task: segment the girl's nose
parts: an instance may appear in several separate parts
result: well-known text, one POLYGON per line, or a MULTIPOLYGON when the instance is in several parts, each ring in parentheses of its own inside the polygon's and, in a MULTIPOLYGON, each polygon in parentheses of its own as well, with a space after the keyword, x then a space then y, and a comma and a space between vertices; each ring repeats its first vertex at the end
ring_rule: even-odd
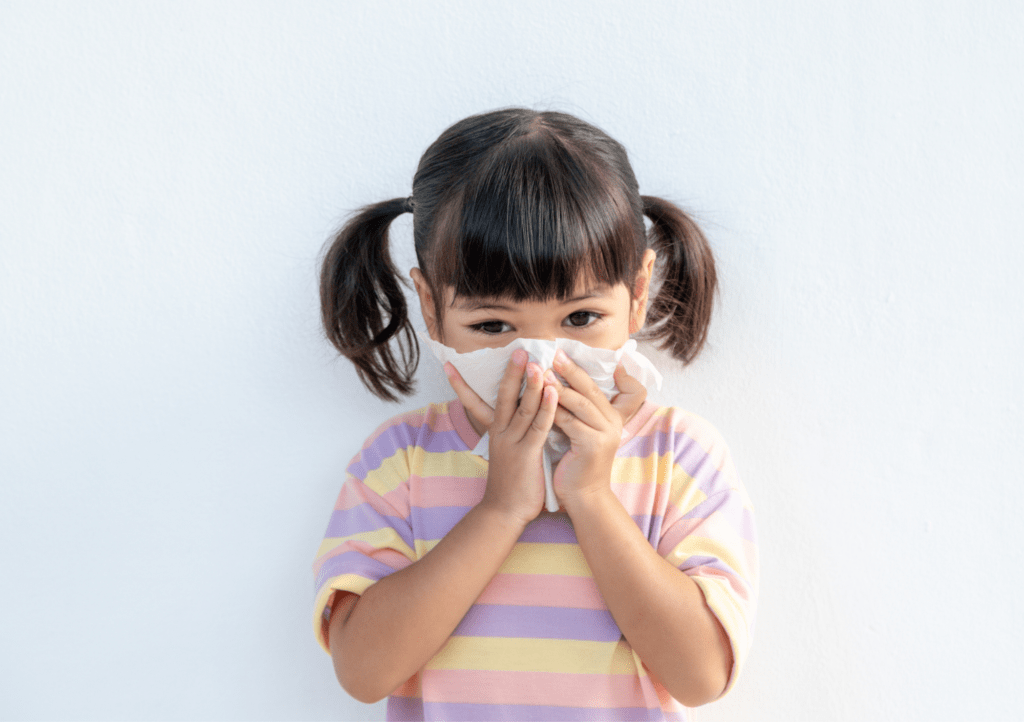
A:
POLYGON ((559 336, 553 333, 547 332, 539 332, 532 335, 524 335, 523 338, 528 338, 546 341, 555 341, 559 336))

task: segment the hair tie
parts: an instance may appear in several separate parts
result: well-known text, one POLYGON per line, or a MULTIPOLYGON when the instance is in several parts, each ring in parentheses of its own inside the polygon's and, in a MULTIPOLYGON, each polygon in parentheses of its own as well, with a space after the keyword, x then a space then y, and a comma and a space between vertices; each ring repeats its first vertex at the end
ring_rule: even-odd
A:
POLYGON ((414 213, 415 204, 413 196, 409 195, 405 200, 403 206, 403 212, 414 213))

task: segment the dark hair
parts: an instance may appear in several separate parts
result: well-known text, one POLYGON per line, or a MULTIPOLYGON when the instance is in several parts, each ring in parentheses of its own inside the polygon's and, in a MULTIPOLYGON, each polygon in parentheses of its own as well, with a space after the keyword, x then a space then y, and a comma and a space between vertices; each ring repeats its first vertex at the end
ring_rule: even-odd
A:
POLYGON ((657 291, 649 307, 646 338, 653 339, 685 364, 696 356, 706 340, 716 286, 715 262, 706 239, 692 219, 670 201, 641 195, 624 147, 597 128, 568 114, 513 108, 472 116, 452 125, 425 151, 414 177, 412 199, 394 199, 366 207, 349 220, 331 241, 323 261, 320 286, 322 318, 328 339, 355 364, 361 380, 379 397, 390 400, 411 392, 419 354, 399 276, 389 254, 388 226, 396 216, 412 210, 416 258, 433 296, 436 318, 442 319, 445 287, 457 296, 544 300, 569 297, 580 277, 613 286, 623 282, 632 294, 646 248, 657 251, 657 291), (650 231, 645 231, 644 214, 651 219, 650 231))

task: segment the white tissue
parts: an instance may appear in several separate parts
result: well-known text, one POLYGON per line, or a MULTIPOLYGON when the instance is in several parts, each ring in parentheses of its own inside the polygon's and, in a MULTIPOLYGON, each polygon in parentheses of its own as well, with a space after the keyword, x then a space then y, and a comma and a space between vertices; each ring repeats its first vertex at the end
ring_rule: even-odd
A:
MULTIPOLYGON (((613 377, 616 366, 621 362, 626 372, 647 388, 661 389, 662 376, 648 359, 636 350, 636 340, 630 339, 621 348, 614 350, 594 348, 574 340, 561 338, 554 340, 518 339, 501 348, 480 350, 462 354, 420 333, 422 339, 442 363, 450 362, 479 397, 493 407, 496 403, 500 382, 513 352, 521 348, 528 352, 530 361, 538 364, 542 370, 552 368, 555 352, 560 349, 590 376, 609 400, 618 393, 613 377)), ((552 429, 542 451, 546 490, 545 508, 553 512, 558 510, 559 505, 553 489, 553 469, 570 446, 569 439, 559 429, 552 429)), ((473 452, 488 459, 489 438, 486 432, 473 452)))

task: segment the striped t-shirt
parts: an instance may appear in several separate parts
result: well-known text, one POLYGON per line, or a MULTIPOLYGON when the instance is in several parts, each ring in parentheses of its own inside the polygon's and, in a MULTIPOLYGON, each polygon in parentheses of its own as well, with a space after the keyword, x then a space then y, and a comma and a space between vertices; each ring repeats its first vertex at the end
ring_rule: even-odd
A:
MULTIPOLYGON (((389 720, 685 720, 685 711, 648 672, 611 617, 584 558, 567 515, 544 512, 525 529, 508 558, 439 652, 388 699, 389 720)), ((325 631, 335 590, 363 593, 373 583, 423 557, 483 496, 489 462, 471 452, 479 440, 458 400, 400 415, 378 428, 352 461, 314 565, 316 596, 313 626, 321 645, 327 650, 325 631)), ((697 415, 647 402, 626 425, 612 471, 612 489, 658 553, 696 581, 731 641, 734 663, 727 689, 734 684, 749 647, 757 584, 757 554, 750 502, 734 470, 727 447, 715 430, 697 415)))

